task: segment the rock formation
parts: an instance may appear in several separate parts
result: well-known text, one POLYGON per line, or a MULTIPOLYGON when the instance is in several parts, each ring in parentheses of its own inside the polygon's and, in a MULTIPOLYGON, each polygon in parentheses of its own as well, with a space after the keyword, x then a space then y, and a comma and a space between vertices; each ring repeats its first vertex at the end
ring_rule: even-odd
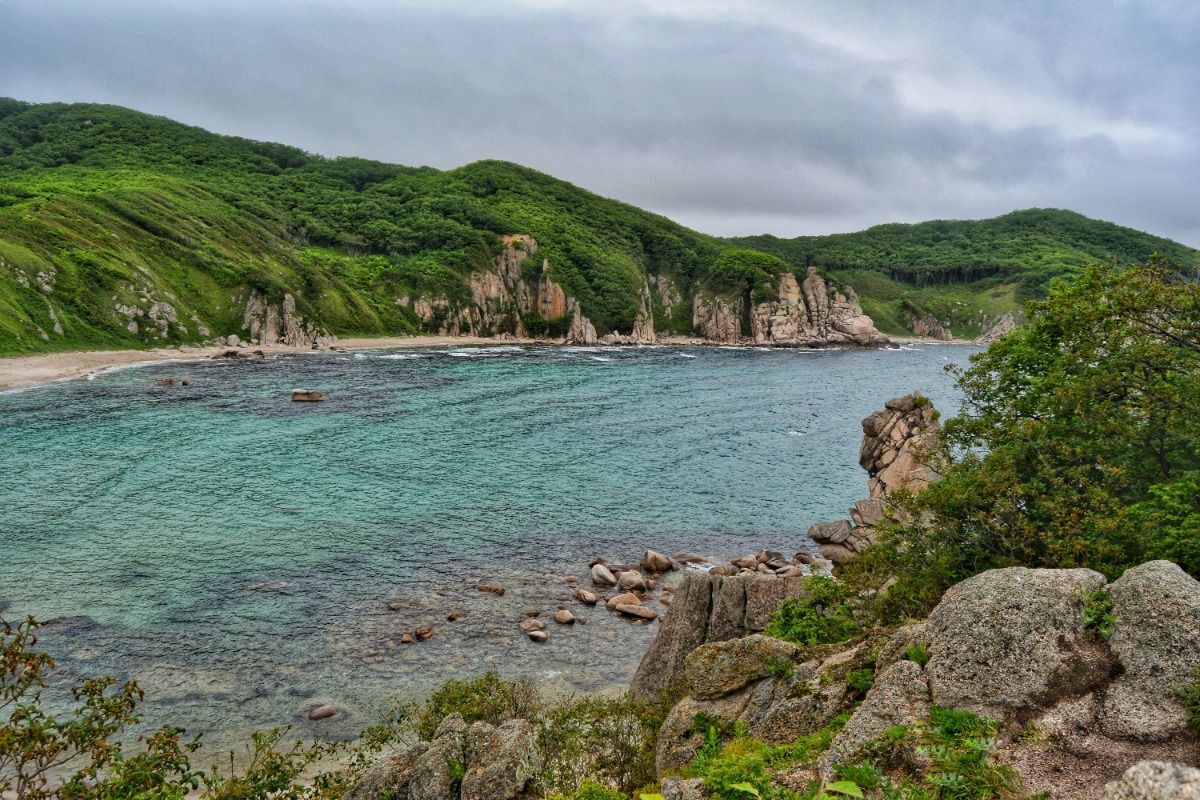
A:
POLYGON ((1011 313, 1006 313, 993 323, 985 333, 976 340, 976 344, 988 345, 1016 329, 1016 321, 1011 313))
MULTIPOLYGON (((577 300, 567 295, 563 287, 552 279, 549 259, 543 259, 536 284, 530 285, 525 278, 523 264, 538 253, 538 242, 529 235, 518 234, 499 237, 503 249, 492 261, 488 269, 471 274, 468 279, 469 301, 452 301, 444 297, 399 297, 396 304, 411 308, 421 322, 445 336, 486 336, 504 334, 525 337, 533 335, 528 326, 533 318, 552 325, 565 327, 565 340, 567 344, 594 345, 598 339, 594 325, 585 317, 577 300)), ((652 320, 649 334, 653 338, 652 320)))
POLYGON ((693 304, 693 327, 709 341, 724 344, 753 343, 759 345, 798 347, 851 346, 881 346, 890 341, 876 330, 872 321, 862 310, 854 290, 848 287, 844 293, 832 290, 814 268, 810 268, 804 280, 800 283, 792 272, 785 272, 778 277, 777 299, 756 302, 752 296, 733 299, 703 292, 697 292, 693 304), (743 336, 743 317, 748 327, 748 336, 743 336))
POLYGON ((866 346, 885 344, 888 340, 875 329, 873 322, 862 310, 853 288, 847 288, 845 293, 833 291, 812 267, 801 284, 791 272, 784 272, 778 279, 778 300, 755 304, 750 313, 750 332, 755 345, 805 346, 849 345, 866 346))
MULTIPOLYGON (((1194 683, 1200 659, 1200 583, 1169 562, 1154 561, 1132 569, 1110 585, 1093 570, 1003 569, 981 573, 949 589, 927 620, 883 634, 873 632, 840 648, 807 649, 757 634, 698 645, 682 658, 687 694, 673 707, 660 733, 657 763, 660 772, 673 772, 692 759, 706 737, 693 722, 702 713, 723 731, 739 722, 756 738, 784 744, 826 726, 838 713, 854 710, 818 763, 825 778, 833 777, 835 766, 872 758, 872 746, 891 728, 925 722, 934 706, 967 710, 998 720, 1000 737, 995 757, 1018 770, 1029 793, 1052 792, 1055 798, 1099 798, 1122 798, 1195 797, 1199 774, 1179 764, 1194 763, 1200 750, 1173 689, 1194 683), (1110 596, 1116 629, 1108 642, 1085 620, 1085 608, 1098 591, 1110 596), (873 666, 877 678, 857 708, 845 678, 851 671, 873 666), (918 643, 927 657, 918 662, 906 657, 918 643)), ((670 632, 664 624, 658 639, 698 640, 711 620, 704 614, 691 616, 687 632, 670 632)))
POLYGON ((954 337, 948 322, 940 321, 928 313, 918 314, 906 309, 903 315, 905 323, 911 332, 916 336, 944 341, 951 341, 954 337))
POLYGON ((310 347, 314 349, 324 349, 336 344, 337 338, 298 313, 295 298, 290 294, 285 294, 278 304, 270 302, 262 292, 253 289, 243 308, 243 329, 249 332, 248 341, 261 345, 271 345, 280 344, 295 347, 310 347))
POLYGON ((630 691, 635 698, 654 699, 684 679, 686 658, 701 644, 730 640, 760 632, 785 598, 801 595, 805 590, 803 577, 784 578, 773 575, 755 574, 726 576, 691 570, 673 595, 670 612, 663 617, 661 629, 644 656, 631 684, 630 691))
POLYGON ((347 800, 376 800, 382 796, 397 800, 513 800, 525 796, 524 792, 540 769, 540 755, 533 726, 524 719, 509 720, 496 727, 482 721, 469 725, 456 713, 445 718, 430 741, 419 743, 409 750, 381 759, 347 796, 347 800))
POLYGON ((875 529, 889 512, 889 498, 899 491, 918 492, 936 479, 936 474, 926 461, 927 454, 936 446, 940 429, 937 412, 929 401, 918 392, 887 401, 885 408, 864 419, 862 425, 864 434, 860 450, 859 464, 868 472, 869 498, 858 501, 850 511, 852 522, 842 521, 814 524, 808 534, 820 547, 822 555, 836 563, 846 563, 872 543, 875 529))

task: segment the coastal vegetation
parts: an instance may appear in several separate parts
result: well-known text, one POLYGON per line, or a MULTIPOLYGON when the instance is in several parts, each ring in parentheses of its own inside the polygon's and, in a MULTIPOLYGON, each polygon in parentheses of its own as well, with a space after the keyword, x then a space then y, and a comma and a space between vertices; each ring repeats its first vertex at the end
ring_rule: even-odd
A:
MULTIPOLYGON (((893 525, 888 540, 848 568, 851 579, 897 575, 898 581, 883 600, 889 620, 923 615, 951 584, 988 569, 1016 565, 1039 567, 1091 567, 1112 578, 1148 559, 1174 560, 1192 575, 1200 575, 1200 398, 1200 286, 1167 262, 1154 261, 1137 269, 1086 267, 1073 282, 1057 281, 1046 299, 1029 302, 1029 325, 1003 338, 975 357, 958 378, 965 397, 963 412, 945 423, 937 452, 930 454, 942 479, 903 503, 912 523, 893 525)), ((1101 613, 1096 623, 1103 634, 1105 622, 1101 613)))
MULTIPOLYGON (((763 236, 728 241, 692 231, 669 220, 509 162, 483 161, 450 170, 399 166, 356 158, 325 158, 283 145, 229 137, 118 107, 89 104, 31 104, 0 98, 0 355, 53 350, 141 347, 189 342, 243 330, 246 295, 256 290, 273 303, 290 293, 300 314, 335 334, 385 335, 437 331, 438 319, 421 318, 404 298, 469 299, 468 275, 487 266, 498 251, 500 235, 528 234, 540 245, 524 269, 534 278, 547 258, 553 278, 580 306, 600 334, 634 327, 644 286, 651 276, 669 279, 681 302, 666 303, 661 292, 651 293, 656 329, 691 335, 691 297, 698 291, 753 293, 759 302, 773 298, 778 273, 790 269, 802 277, 810 265, 858 291, 863 307, 886 333, 908 333, 915 321, 938 321, 960 336, 977 336, 1006 313, 1019 314, 1023 298, 1040 296, 1053 276, 1074 274, 1085 261, 1131 265, 1158 253, 1196 270, 1197 253, 1173 242, 1066 212, 1029 209, 992 220, 880 226, 860 233, 786 240, 763 236), (128 314, 146 312, 162 302, 152 322, 128 314)), ((534 332, 562 333, 561 322, 543 319, 534 332)))

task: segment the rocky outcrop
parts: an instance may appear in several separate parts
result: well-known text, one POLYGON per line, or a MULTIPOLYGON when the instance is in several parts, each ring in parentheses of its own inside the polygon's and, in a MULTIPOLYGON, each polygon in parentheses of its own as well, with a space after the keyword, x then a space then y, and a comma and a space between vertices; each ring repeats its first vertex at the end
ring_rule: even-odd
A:
POLYGON ((1104 732, 1109 736, 1147 741, 1164 741, 1180 734, 1187 729, 1187 714, 1175 699, 1174 690, 1194 682, 1200 669, 1200 584, 1176 565, 1166 561, 1153 561, 1129 570, 1110 586, 1109 590, 1117 625, 1108 645, 1123 670, 1106 691, 1100 713, 1104 732))
POLYGON ((1109 784, 1105 791, 1105 800, 1200 800, 1200 770, 1183 764, 1154 761, 1143 761, 1129 768, 1120 780, 1109 784))
POLYGON ((458 713, 446 717, 430 741, 420 743, 408 750, 382 759, 373 766, 347 796, 347 800, 377 800, 383 796, 393 800, 514 800, 523 796, 540 769, 541 759, 534 727, 524 719, 511 720, 497 726, 478 721, 469 727, 458 713))
POLYGON ((937 445, 940 428, 937 412, 929 401, 917 391, 885 402, 885 408, 864 419, 862 425, 864 434, 858 462, 868 473, 868 498, 857 502, 850 512, 852 524, 846 520, 812 525, 808 535, 819 545, 822 555, 838 564, 848 562, 874 541, 875 529, 888 515, 890 510, 889 498, 899 491, 918 492, 937 479, 937 475, 928 462, 928 455, 937 445))
POLYGON ((884 736, 885 731, 895 726, 908 727, 927 718, 932 707, 930 690, 920 665, 902 659, 881 673, 864 701, 844 727, 837 733, 821 762, 823 773, 832 776, 834 764, 851 763, 870 745, 884 736))
POLYGON ((951 341, 954 337, 949 322, 938 320, 929 313, 917 313, 907 309, 903 313, 904 322, 915 336, 944 341, 951 341))
POLYGON ((608 345, 630 345, 649 344, 657 341, 654 325, 653 302, 649 281, 644 281, 639 294, 639 301, 634 323, 629 336, 623 335, 618 331, 614 331, 601 338, 601 343, 608 345))
POLYGON ((279 344, 294 347, 310 347, 314 349, 324 349, 336 344, 337 338, 298 313, 295 298, 288 292, 278 304, 269 301, 264 294, 254 289, 243 307, 243 329, 249 332, 249 342, 261 345, 274 345, 279 344))
MULTIPOLYGON (((536 284, 531 285, 526 279, 523 264, 538 253, 538 242, 530 236, 519 234, 499 237, 503 248, 486 270, 473 273, 468 277, 469 301, 452 301, 444 297, 399 297, 397 304, 411 309, 421 323, 445 336, 489 336, 507 334, 524 338, 539 332, 529 328, 535 318, 542 324, 564 329, 564 343, 576 345, 594 345, 599 340, 594 325, 584 314, 578 301, 551 277, 551 266, 548 259, 543 259, 536 284)), ((651 317, 650 337, 654 337, 651 317)))
POLYGON ((782 577, 760 573, 743 575, 725 576, 693 571, 688 573, 674 594, 669 612, 662 619, 662 627, 641 661, 630 688, 631 694, 637 698, 652 700, 684 680, 686 659, 701 644, 731 640, 761 632, 784 599, 802 595, 805 590, 805 577, 782 577))
POLYGON ((800 648, 760 635, 747 639, 710 643, 696 649, 686 659, 688 694, 671 709, 660 731, 656 765, 659 774, 675 772, 690 762, 705 742, 708 731, 697 728, 696 719, 710 719, 726 730, 740 722, 751 736, 772 743, 785 743, 829 725, 847 701, 847 687, 841 677, 866 655, 861 647, 826 658, 800 662, 800 648))
POLYGON ((1011 313, 1006 313, 989 326, 987 331, 976 340, 976 344, 989 345, 1005 335, 1015 330, 1017 326, 1016 321, 1011 313))
POLYGON ((844 293, 832 290, 814 268, 810 268, 803 282, 798 282, 794 274, 785 271, 778 279, 778 299, 754 305, 750 315, 751 336, 756 344, 819 347, 829 345, 851 345, 864 346, 885 344, 887 340, 875 328, 872 320, 864 313, 853 288, 847 288, 844 293))
POLYGON ((693 326, 697 333, 710 342, 717 344, 738 344, 742 342, 741 324, 744 302, 741 298, 734 300, 699 292, 693 298, 693 326))

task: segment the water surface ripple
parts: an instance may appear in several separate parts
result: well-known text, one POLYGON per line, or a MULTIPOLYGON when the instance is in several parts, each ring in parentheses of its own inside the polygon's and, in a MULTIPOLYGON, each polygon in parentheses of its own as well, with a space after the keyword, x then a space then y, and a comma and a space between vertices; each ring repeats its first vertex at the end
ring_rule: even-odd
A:
POLYGON ((63 675, 105 673, 139 680, 148 693, 147 723, 179 722, 220 746, 251 729, 293 722, 301 731, 339 737, 372 721, 392 696, 416 696, 444 679, 493 668, 568 690, 593 689, 627 682, 656 626, 635 626, 592 611, 588 624, 553 630, 549 645, 533 645, 515 627, 528 608, 551 612, 568 589, 559 576, 582 573, 592 555, 635 560, 644 547, 727 556, 766 546, 788 553, 811 546, 804 533, 812 522, 839 517, 866 490, 857 461, 861 419, 888 398, 920 387, 948 414, 959 401, 944 365, 965 362, 973 347, 933 346, 874 352, 730 349, 498 347, 376 351, 156 365, 0 397, 0 545, 0 606, 10 618, 28 613, 53 620, 42 640, 59 656, 63 675), (352 714, 334 722, 308 723, 303 710, 326 700, 344 704, 352 714), (439 631, 429 643, 398 645, 400 632, 433 623, 439 631), (324 404, 291 403, 288 390, 298 385, 326 392, 324 404), (510 589, 502 599, 474 591, 478 580, 500 582, 510 589), (470 612, 461 623, 443 619, 455 607, 470 612), (155 386, 168 374, 191 385, 155 386), (389 600, 409 607, 389 612, 389 600))

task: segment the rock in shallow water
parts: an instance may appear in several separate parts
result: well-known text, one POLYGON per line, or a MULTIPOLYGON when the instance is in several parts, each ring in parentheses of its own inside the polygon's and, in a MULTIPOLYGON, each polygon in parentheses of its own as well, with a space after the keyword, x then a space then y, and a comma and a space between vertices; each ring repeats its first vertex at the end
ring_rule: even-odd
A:
POLYGON ((335 705, 329 704, 324 704, 314 708, 308 712, 308 719, 314 721, 326 719, 334 716, 338 714, 338 709, 335 705))
POLYGON ((607 587, 617 585, 617 579, 605 565, 597 563, 591 567, 591 577, 594 584, 601 587, 607 587))

